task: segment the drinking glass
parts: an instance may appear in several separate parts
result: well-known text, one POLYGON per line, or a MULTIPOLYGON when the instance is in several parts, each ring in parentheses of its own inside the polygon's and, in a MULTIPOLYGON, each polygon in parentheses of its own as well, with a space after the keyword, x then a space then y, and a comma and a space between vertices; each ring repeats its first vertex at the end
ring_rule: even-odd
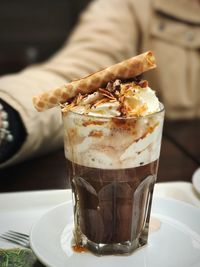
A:
POLYGON ((120 117, 110 117, 92 116, 83 114, 79 114, 72 111, 63 112, 65 154, 73 196, 74 222, 74 227, 73 234, 75 247, 86 248, 97 255, 114 254, 129 254, 147 243, 153 190, 157 178, 157 174, 160 151, 164 114, 164 107, 160 103, 160 111, 147 116, 130 118, 120 117))

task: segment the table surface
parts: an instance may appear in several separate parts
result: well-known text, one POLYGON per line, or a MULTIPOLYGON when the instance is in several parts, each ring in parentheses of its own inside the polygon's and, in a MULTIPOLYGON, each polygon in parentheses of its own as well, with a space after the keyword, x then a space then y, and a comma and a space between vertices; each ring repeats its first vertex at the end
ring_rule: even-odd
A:
MULTIPOLYGON (((165 121, 164 130, 158 175, 158 182, 175 181, 191 181, 192 175, 195 170, 200 164, 200 120, 184 120, 180 121, 165 121)), ((62 189, 69 188, 69 182, 67 176, 67 167, 65 163, 63 148, 53 153, 17 165, 0 171, 0 192, 8 192, 17 191, 34 190, 57 189, 62 189)))

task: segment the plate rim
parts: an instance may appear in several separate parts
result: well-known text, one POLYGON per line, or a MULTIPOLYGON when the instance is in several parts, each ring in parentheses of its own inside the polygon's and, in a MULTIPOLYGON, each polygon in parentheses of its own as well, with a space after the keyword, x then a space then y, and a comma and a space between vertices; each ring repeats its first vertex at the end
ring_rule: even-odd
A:
POLYGON ((61 206, 64 206, 70 203, 72 203, 72 199, 69 200, 68 200, 53 207, 47 211, 42 215, 40 217, 32 226, 30 231, 29 238, 30 246, 34 253, 41 263, 45 265, 46 266, 52 267, 51 266, 50 264, 49 266, 49 263, 42 259, 44 258, 40 257, 41 254, 36 252, 39 250, 35 249, 35 246, 33 242, 33 234, 35 227, 37 227, 41 220, 45 217, 50 213, 57 209, 61 206))

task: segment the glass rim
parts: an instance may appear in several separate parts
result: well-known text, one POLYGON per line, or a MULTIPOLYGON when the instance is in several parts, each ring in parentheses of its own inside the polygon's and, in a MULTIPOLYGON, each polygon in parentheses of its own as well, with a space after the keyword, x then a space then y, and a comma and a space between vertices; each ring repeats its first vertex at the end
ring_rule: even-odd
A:
POLYGON ((71 113, 76 115, 77 116, 89 118, 94 118, 98 120, 99 119, 104 120, 102 119, 107 120, 115 119, 122 120, 132 120, 148 118, 152 116, 156 115, 160 113, 163 113, 165 110, 165 108, 162 102, 159 102, 159 107, 161 108, 157 111, 143 116, 141 115, 139 116, 125 117, 109 116, 111 117, 91 115, 87 114, 83 114, 76 112, 72 110, 68 110, 67 112, 62 111, 62 107, 61 110, 62 114, 64 114, 71 113))

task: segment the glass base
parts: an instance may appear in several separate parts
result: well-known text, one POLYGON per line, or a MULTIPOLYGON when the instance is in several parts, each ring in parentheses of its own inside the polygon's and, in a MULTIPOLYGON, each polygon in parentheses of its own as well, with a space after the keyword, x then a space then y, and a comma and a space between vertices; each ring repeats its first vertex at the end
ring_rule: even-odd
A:
POLYGON ((131 243, 131 242, 128 241, 123 243, 109 244, 97 244, 92 242, 88 242, 87 244, 87 248, 93 253, 99 256, 104 255, 129 255, 133 253, 134 251, 142 246, 143 246, 147 243, 140 244, 139 241, 135 241, 131 243))
POLYGON ((93 242, 89 240, 83 235, 82 243, 82 247, 84 247, 90 251, 91 252, 98 256, 109 255, 129 255, 139 248, 147 244, 147 236, 145 235, 131 242, 132 241, 121 242, 123 243, 104 244, 100 243, 100 244, 93 242))

